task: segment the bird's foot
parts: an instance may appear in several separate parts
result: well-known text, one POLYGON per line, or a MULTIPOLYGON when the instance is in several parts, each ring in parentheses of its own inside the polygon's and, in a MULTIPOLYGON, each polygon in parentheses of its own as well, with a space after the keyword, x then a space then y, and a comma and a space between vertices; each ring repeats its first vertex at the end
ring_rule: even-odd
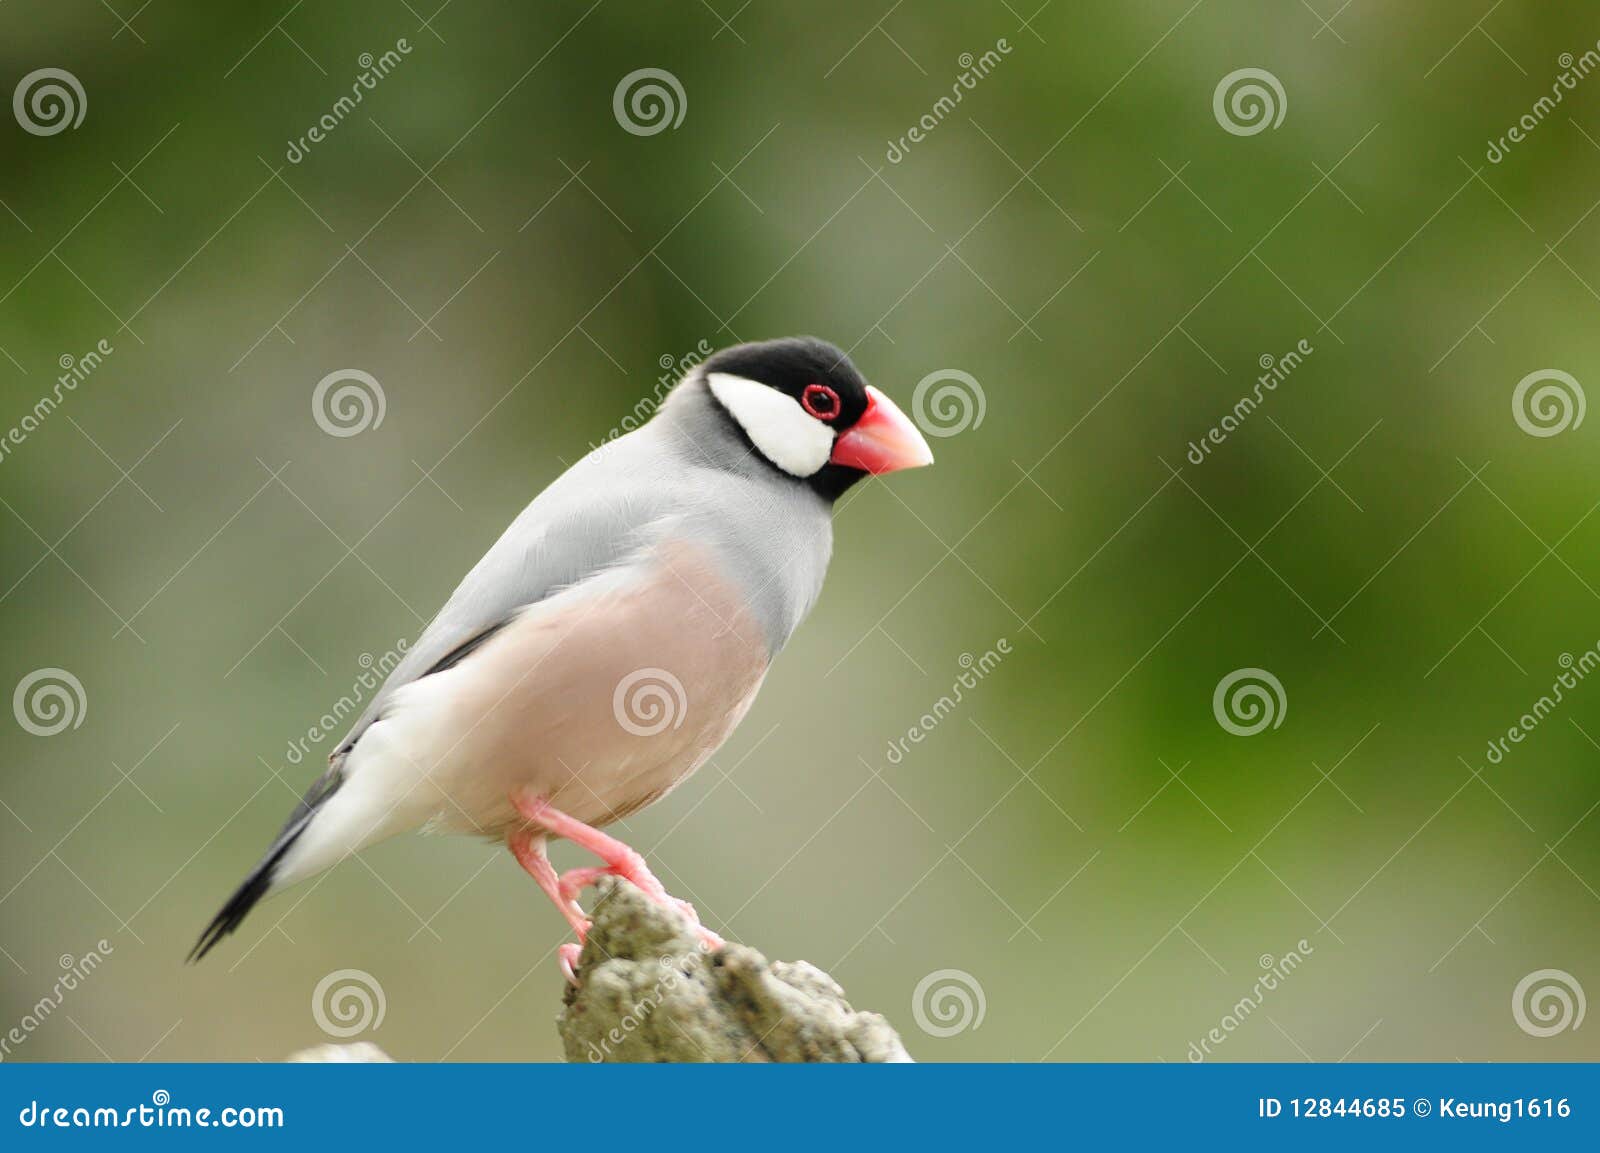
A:
POLYGON ((600 857, 604 865, 572 869, 554 879, 555 900, 562 909, 579 909, 576 898, 582 889, 607 876, 615 876, 629 881, 656 903, 677 910, 690 920, 707 951, 719 950, 726 943, 720 936, 703 926, 693 905, 670 895, 639 853, 624 843, 554 808, 542 797, 519 790, 511 795, 511 802, 518 812, 538 830, 535 835, 553 834, 567 839, 600 857))

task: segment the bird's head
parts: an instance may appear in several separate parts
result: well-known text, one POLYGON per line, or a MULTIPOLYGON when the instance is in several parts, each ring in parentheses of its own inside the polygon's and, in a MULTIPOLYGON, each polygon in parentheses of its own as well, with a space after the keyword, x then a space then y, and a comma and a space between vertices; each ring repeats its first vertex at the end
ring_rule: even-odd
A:
POLYGON ((845 353, 831 344, 808 336, 745 344, 716 352, 698 370, 718 408, 766 464, 808 485, 831 501, 864 476, 932 464, 933 457, 927 442, 906 414, 884 394, 866 382, 845 353))

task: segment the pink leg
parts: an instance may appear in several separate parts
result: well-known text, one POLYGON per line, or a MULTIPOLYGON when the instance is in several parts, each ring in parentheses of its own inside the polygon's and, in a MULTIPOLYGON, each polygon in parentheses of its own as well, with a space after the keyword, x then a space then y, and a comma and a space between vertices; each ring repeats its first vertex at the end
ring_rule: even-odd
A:
POLYGON ((558 951, 563 974, 569 983, 576 985, 575 966, 591 923, 570 893, 565 892, 548 858, 546 848, 547 834, 541 830, 524 828, 513 831, 508 837, 508 846, 522 867, 532 876, 573 928, 579 942, 563 944, 558 951))
POLYGON ((543 798, 524 793, 514 793, 511 798, 513 805, 523 817, 536 826, 585 848, 606 863, 608 873, 622 877, 653 897, 665 896, 665 888, 649 869, 642 856, 624 843, 553 808, 543 798))
POLYGON ((684 913, 697 927, 708 948, 721 948, 725 942, 716 934, 700 925, 697 914, 690 904, 670 896, 638 852, 620 841, 552 807, 544 798, 519 790, 511 795, 512 804, 525 819, 550 833, 564 838, 588 850, 605 861, 605 867, 572 870, 556 879, 557 890, 563 900, 571 901, 580 889, 606 875, 615 875, 627 879, 657 903, 673 907, 684 913))

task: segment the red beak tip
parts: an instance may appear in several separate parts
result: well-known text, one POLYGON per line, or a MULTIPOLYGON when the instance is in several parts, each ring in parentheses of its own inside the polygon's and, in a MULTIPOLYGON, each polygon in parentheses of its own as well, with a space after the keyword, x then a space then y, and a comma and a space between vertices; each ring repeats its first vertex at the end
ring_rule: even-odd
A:
POLYGON ((875 388, 868 386, 868 408, 853 427, 839 437, 832 459, 837 463, 858 468, 875 475, 933 464, 933 454, 925 438, 906 414, 885 395, 875 388))

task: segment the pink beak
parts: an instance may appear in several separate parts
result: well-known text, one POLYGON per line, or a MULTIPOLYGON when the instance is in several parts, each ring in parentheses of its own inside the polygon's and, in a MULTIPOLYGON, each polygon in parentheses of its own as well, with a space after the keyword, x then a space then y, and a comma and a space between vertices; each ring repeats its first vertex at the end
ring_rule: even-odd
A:
POLYGON ((896 404, 873 386, 867 385, 866 390, 868 401, 866 409, 854 425, 836 439, 830 462, 876 474, 929 465, 934 461, 931 449, 917 427, 896 404))

